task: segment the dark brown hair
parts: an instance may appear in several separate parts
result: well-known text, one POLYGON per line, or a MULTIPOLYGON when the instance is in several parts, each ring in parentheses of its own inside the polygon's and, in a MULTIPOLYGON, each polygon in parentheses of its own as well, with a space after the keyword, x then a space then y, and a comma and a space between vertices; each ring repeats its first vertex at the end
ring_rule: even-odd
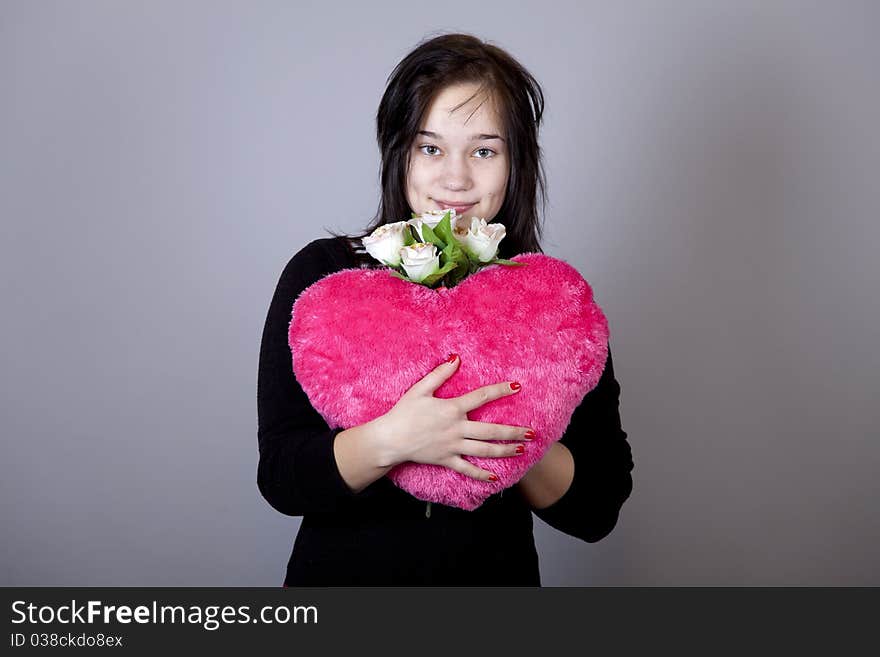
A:
POLYGON ((331 234, 344 240, 360 266, 382 265, 362 252, 362 239, 381 225, 409 219, 411 213, 406 197, 406 177, 412 152, 411 147, 430 103, 440 90, 450 85, 461 83, 475 83, 481 85, 475 95, 485 92, 494 100, 502 119, 508 145, 510 169, 504 201, 495 220, 506 227, 506 235, 500 244, 498 256, 507 258, 523 252, 542 252, 540 244, 542 230, 537 207, 537 196, 540 191, 542 215, 546 208, 546 181, 538 135, 544 109, 544 98, 540 85, 525 68, 503 49, 467 34, 454 33, 438 36, 422 42, 397 65, 389 77, 376 116, 377 139, 381 155, 381 197, 377 213, 362 233, 355 235, 339 234, 325 228, 331 234))

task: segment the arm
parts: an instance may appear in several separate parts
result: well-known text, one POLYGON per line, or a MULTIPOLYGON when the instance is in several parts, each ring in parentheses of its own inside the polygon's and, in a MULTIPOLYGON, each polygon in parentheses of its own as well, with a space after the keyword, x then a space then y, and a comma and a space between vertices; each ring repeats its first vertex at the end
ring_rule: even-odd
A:
POLYGON ((291 259, 282 273, 270 305, 263 331, 259 361, 257 393, 259 461, 257 479, 259 491, 274 509, 287 515, 298 516, 310 512, 333 511, 348 503, 358 495, 370 495, 369 485, 385 473, 371 463, 369 441, 374 439, 374 432, 366 425, 345 430, 338 428, 332 430, 312 406, 293 373, 288 333, 293 303, 305 288, 341 266, 317 240, 306 246, 291 259))
POLYGON ((393 466, 385 463, 393 463, 390 455, 383 458, 382 454, 388 451, 382 438, 383 432, 378 419, 359 426, 350 428, 338 434, 334 444, 334 451, 339 471, 349 487, 356 493, 360 493, 372 483, 385 475, 393 466))
POLYGON ((569 489, 573 480, 575 466, 573 457, 569 449, 559 442, 554 442, 544 455, 541 460, 534 464, 518 483, 519 488, 522 495, 533 510, 547 508, 559 500, 569 489))
POLYGON ((626 434, 621 427, 619 411, 620 387, 614 376, 610 345, 605 369, 596 387, 588 393, 574 412, 564 435, 529 471, 517 485, 537 516, 558 530, 591 543, 596 542, 609 534, 617 523, 620 509, 631 493, 633 484, 631 473, 634 466, 626 434))

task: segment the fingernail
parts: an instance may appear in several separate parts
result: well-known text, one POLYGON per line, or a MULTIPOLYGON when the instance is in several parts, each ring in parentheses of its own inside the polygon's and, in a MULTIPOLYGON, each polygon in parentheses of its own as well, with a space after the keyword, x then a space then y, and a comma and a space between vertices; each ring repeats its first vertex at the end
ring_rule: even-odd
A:
POLYGON ((530 429, 525 432, 525 438, 530 439, 534 439, 536 435, 535 431, 531 429, 530 429))
POLYGON ((517 454, 523 454, 525 449, 523 445, 518 445, 515 450, 517 454))
POLYGON ((515 382, 510 383, 510 388, 515 391, 519 390, 521 388, 521 384, 520 383, 515 381, 515 382))
POLYGON ((447 363, 453 363, 456 359, 459 356, 455 353, 453 353, 449 355, 445 361, 447 363))
POLYGON ((498 479, 499 478, 495 475, 493 474, 489 476, 489 480, 492 481, 497 481, 498 479))

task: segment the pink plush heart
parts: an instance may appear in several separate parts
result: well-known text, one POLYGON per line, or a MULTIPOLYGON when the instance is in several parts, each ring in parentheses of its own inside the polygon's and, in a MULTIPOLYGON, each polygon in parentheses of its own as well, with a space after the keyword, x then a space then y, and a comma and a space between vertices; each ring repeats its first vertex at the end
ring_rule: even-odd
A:
POLYGON ((608 327, 606 317, 593 298, 592 289, 575 268, 561 260, 538 253, 526 253, 511 258, 528 266, 489 265, 452 288, 429 288, 393 277, 388 270, 346 269, 328 275, 305 290, 294 302, 288 336, 294 374, 311 402, 331 428, 359 426, 389 411, 409 388, 454 351, 461 359, 457 372, 434 393, 437 398, 456 397, 488 384, 517 380, 523 385, 519 393, 494 400, 468 413, 469 420, 534 428, 537 435, 522 455, 498 458, 463 457, 500 477, 497 482, 485 482, 437 465, 402 463, 387 473, 395 484, 420 499, 471 510, 480 506, 487 497, 516 483, 565 432, 575 408, 600 379, 608 354, 608 327))

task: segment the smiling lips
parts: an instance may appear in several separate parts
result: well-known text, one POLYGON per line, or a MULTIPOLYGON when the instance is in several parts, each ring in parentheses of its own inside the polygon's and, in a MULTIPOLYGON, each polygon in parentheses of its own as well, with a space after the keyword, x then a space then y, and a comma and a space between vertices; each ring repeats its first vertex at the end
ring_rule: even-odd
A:
POLYGON ((466 204, 457 204, 449 203, 434 199, 443 210, 455 209, 456 213, 460 214, 468 210, 473 207, 476 203, 466 204))

